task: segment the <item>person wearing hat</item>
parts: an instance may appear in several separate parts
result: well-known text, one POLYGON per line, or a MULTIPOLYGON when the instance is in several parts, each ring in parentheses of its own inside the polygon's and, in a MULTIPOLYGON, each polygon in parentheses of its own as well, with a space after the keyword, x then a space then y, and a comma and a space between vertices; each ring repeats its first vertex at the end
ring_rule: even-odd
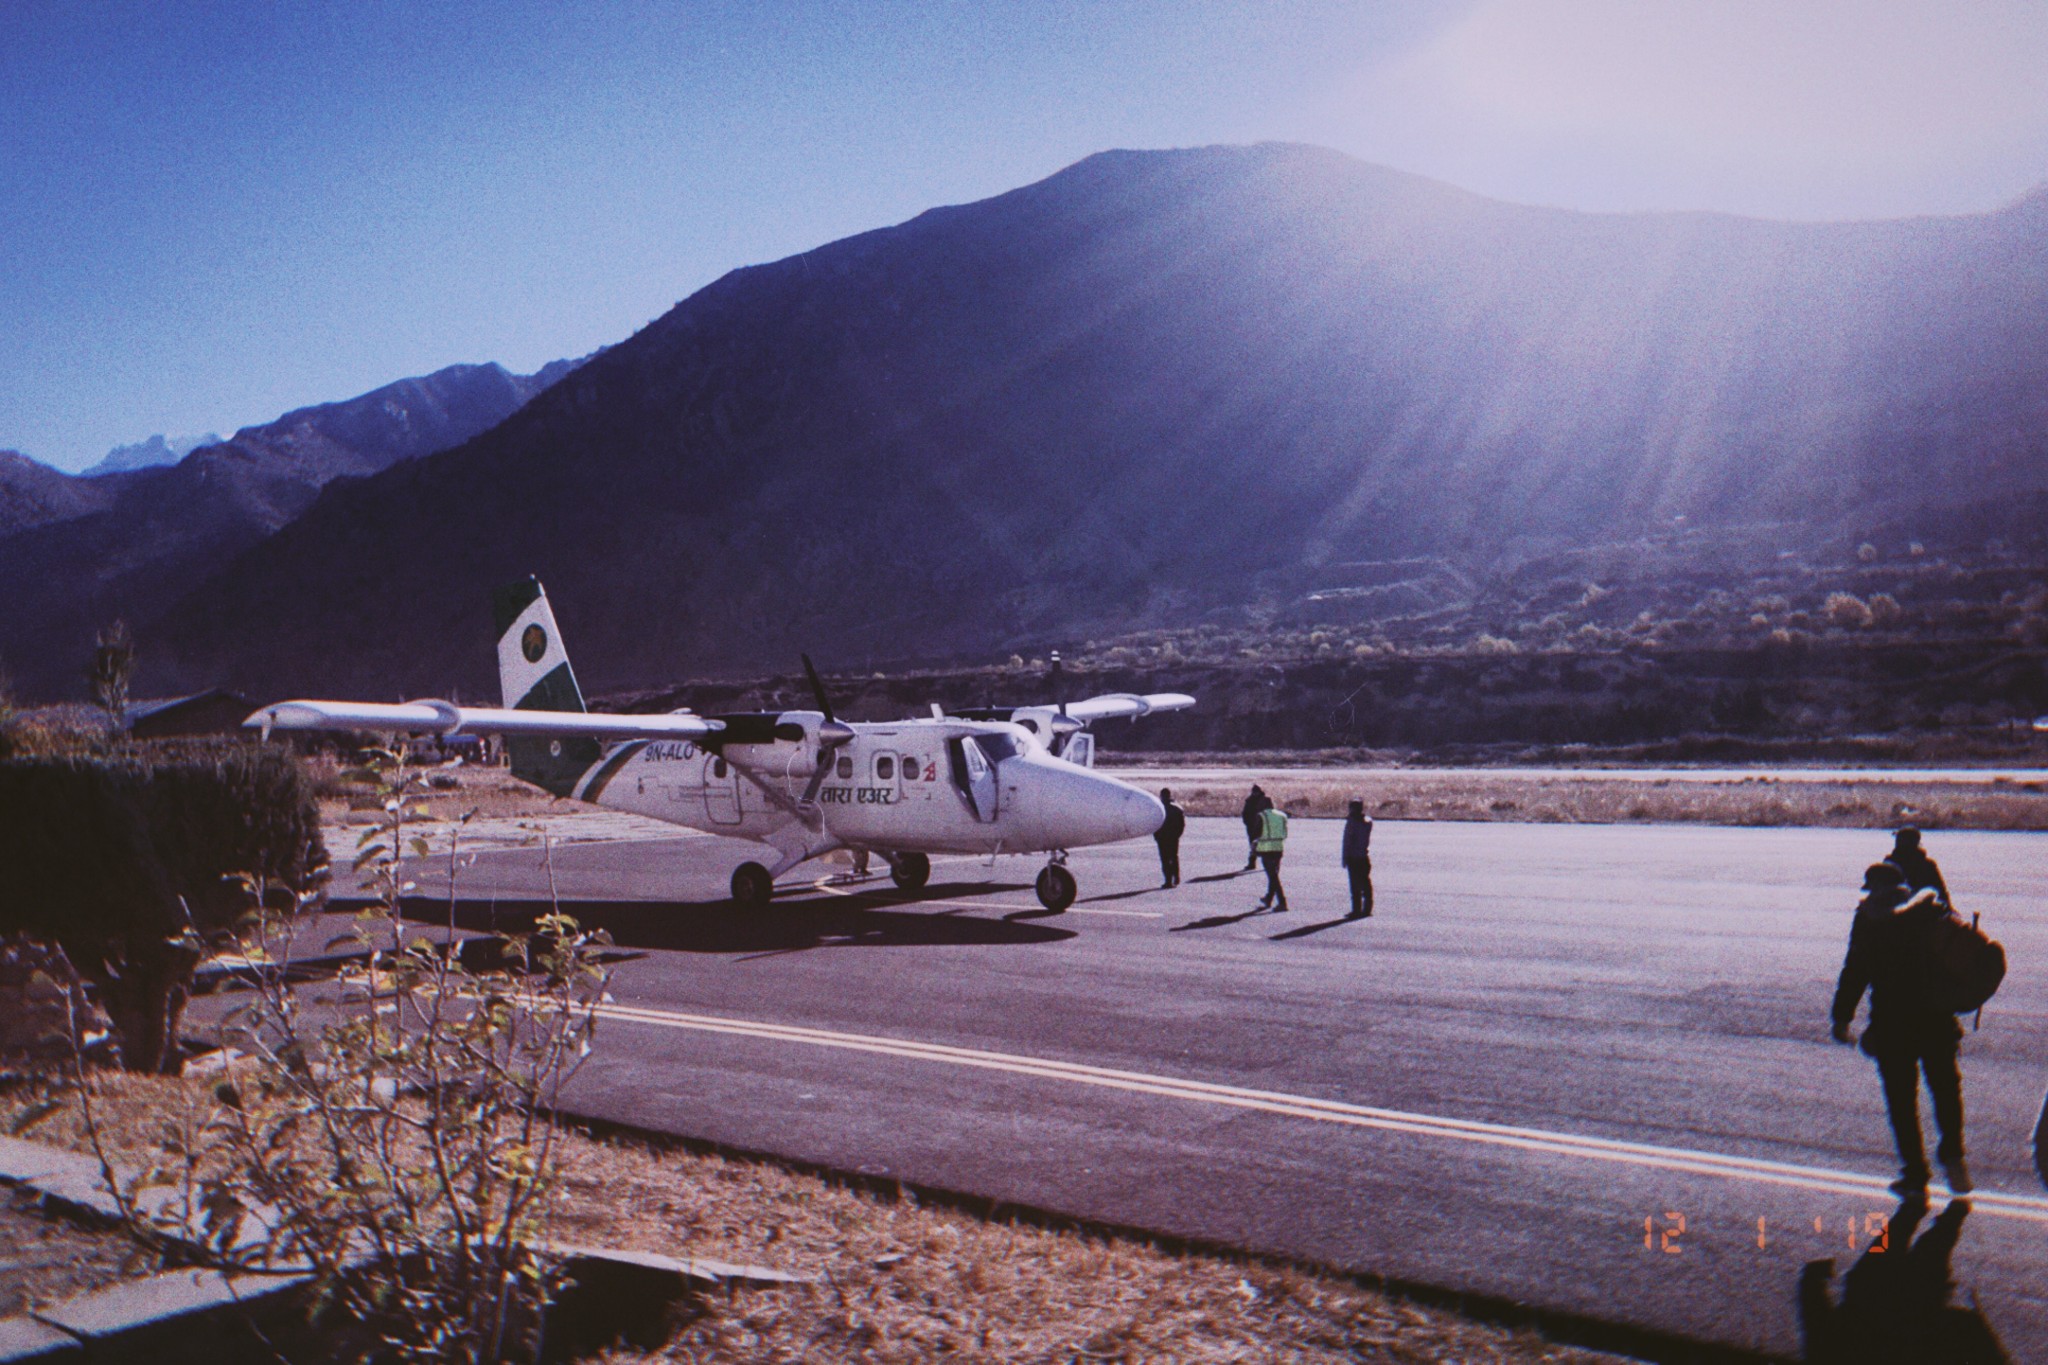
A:
POLYGON ((1902 1168, 1891 1189, 1903 1198, 1924 1197, 1930 1174, 1922 1137, 1917 1093, 1924 1075, 1941 1139, 1935 1152, 1954 1195, 1965 1195, 1973 1188, 1965 1162, 1961 1086, 1957 1059, 1962 1029, 1935 993, 1930 964, 1931 934, 1948 909, 1931 887, 1915 892, 1898 866, 1884 861, 1867 869, 1832 1007, 1833 1037, 1842 1044, 1855 1042, 1849 1029, 1866 990, 1870 998, 1868 1023, 1861 1040, 1861 1049, 1875 1061, 1902 1168))
POLYGON ((1351 903, 1348 918, 1370 917, 1373 912, 1373 893, 1371 881, 1370 844, 1373 823, 1364 813, 1363 800, 1353 798, 1349 805, 1341 836, 1340 859, 1349 877, 1351 903))
POLYGON ((1899 869, 1905 884, 1911 891, 1933 888, 1945 904, 1951 898, 1937 863, 1922 849, 1921 830, 1906 826, 1896 831, 1894 848, 1885 861, 1899 869))
POLYGON ((1159 794, 1165 813, 1161 826, 1154 834, 1161 866, 1163 888, 1170 889, 1180 884, 1179 844, 1185 829, 1186 820, 1184 810, 1173 801, 1170 789, 1162 788, 1159 794))
POLYGON ((1248 857, 1244 871, 1249 872, 1258 867, 1258 853, 1257 846, 1262 827, 1261 819, 1262 813, 1273 805, 1272 801, 1259 785, 1254 783, 1241 808, 1241 817, 1248 838, 1248 857))

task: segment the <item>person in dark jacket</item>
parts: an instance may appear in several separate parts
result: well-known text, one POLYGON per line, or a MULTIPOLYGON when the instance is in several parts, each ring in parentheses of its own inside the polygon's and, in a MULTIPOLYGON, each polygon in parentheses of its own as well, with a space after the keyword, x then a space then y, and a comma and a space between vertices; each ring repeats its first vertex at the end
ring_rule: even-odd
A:
POLYGON ((1937 863, 1926 854, 1921 845, 1921 831, 1913 826, 1896 831, 1894 849, 1885 861, 1898 868, 1909 891, 1933 888, 1945 904, 1951 898, 1937 863))
POLYGON ((1169 789, 1161 788, 1159 795, 1165 811, 1164 821, 1154 835, 1159 854, 1164 888, 1173 888, 1180 884, 1179 844, 1185 829, 1185 812, 1173 800, 1169 789))
POLYGON ((2048 1095, 2044 1095, 2041 1111, 2033 1137, 2034 1158, 2036 1169, 2044 1185, 2048 1187, 2048 1095))
POLYGON ((1901 870, 1887 861, 1868 868, 1832 1006, 1833 1037, 1844 1045, 1854 1041, 1849 1029, 1866 990, 1870 997, 1870 1011, 1861 1047, 1876 1063, 1903 1169, 1891 1188, 1903 1197, 1924 1194, 1929 1177, 1918 1110, 1919 1082, 1924 1074, 1941 1137, 1936 1153, 1955 1195, 1967 1194, 1972 1186, 1965 1162, 1961 1085, 1957 1059, 1962 1029, 1934 993, 1930 965, 1930 941, 1934 925, 1948 910, 1930 891, 1910 894, 1901 870))
POLYGON ((1260 786, 1254 784, 1241 809, 1241 817, 1248 838, 1248 858, 1244 871, 1253 871, 1259 864, 1257 845, 1262 828, 1261 817, 1264 811, 1272 807, 1273 803, 1260 786))
POLYGON ((1349 877, 1351 905, 1347 918, 1369 917, 1373 912, 1373 891, 1371 881, 1370 845, 1372 822, 1364 813, 1363 800, 1351 800, 1342 832, 1340 857, 1349 877))

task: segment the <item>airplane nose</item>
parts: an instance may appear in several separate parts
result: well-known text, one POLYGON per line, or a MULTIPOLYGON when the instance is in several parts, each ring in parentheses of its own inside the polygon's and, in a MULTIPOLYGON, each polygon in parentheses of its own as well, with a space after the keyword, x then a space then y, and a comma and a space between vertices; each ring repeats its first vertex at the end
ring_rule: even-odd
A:
POLYGON ((1124 831, 1122 838, 1150 837, 1165 823, 1164 804, 1152 794, 1139 790, 1126 788, 1122 794, 1122 801, 1119 813, 1124 831))

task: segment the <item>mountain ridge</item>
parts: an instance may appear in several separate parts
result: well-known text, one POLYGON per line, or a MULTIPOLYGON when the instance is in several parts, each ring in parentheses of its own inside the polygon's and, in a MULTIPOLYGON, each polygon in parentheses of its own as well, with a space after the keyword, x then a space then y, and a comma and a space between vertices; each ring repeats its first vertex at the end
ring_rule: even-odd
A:
POLYGON ((480 436, 432 457, 328 486, 291 525, 236 555, 153 624, 144 642, 182 683, 232 681, 261 696, 316 688, 365 696, 493 689, 484 596, 496 582, 536 571, 549 583, 587 687, 601 691, 782 667, 800 648, 847 661, 986 656, 1033 642, 1291 608, 1318 565, 1439 556, 1480 577, 1577 545, 1626 542, 1679 523, 1722 528, 1784 524, 1809 540, 2048 488, 2048 238, 2032 204, 1956 219, 1796 225, 1709 215, 1600 215, 1508 204, 1310 147, 1102 152, 1034 184, 726 274, 480 436))
POLYGON ((70 476, 47 468, 0 467, 0 579, 18 586, 0 602, 0 652, 24 689, 55 692, 77 674, 93 631, 118 616, 139 623, 151 619, 231 557, 279 529, 306 508, 322 486, 338 478, 361 477, 457 443, 494 424, 575 366, 560 360, 529 376, 512 375, 496 363, 456 366, 387 384, 350 399, 295 409, 270 422, 244 427, 228 440, 199 447, 174 464, 70 476))

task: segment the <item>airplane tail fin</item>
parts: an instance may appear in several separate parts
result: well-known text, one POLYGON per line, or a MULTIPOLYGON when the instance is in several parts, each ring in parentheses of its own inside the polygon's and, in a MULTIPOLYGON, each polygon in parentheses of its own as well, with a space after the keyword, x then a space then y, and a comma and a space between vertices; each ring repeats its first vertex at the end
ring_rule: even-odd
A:
MULTIPOLYGON (((543 588, 537 579, 530 577, 497 589, 493 596, 503 706, 511 709, 582 713, 587 709, 543 588)), ((571 794, 579 777, 601 758, 603 748, 597 740, 583 737, 507 736, 506 745, 513 775, 563 797, 571 794)))

